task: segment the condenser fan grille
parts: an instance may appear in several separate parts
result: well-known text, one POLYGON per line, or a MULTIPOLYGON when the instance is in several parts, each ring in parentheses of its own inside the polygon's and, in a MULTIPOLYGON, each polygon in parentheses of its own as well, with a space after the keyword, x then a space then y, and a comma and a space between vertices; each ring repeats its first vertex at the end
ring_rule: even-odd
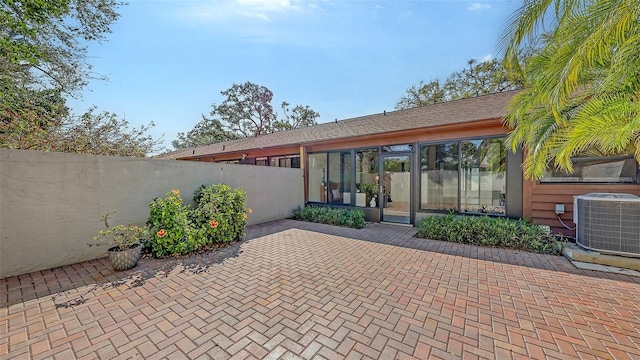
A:
POLYGON ((632 195, 621 198, 606 197, 607 194, 589 194, 576 197, 577 225, 576 239, 578 244, 588 249, 606 252, 618 253, 627 255, 640 256, 640 198, 632 195))

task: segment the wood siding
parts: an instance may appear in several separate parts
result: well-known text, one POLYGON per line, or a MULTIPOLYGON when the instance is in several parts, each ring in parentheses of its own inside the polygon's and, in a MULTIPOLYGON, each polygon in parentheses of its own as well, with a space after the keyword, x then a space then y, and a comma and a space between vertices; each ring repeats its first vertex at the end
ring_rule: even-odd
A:
POLYGON ((575 236, 575 231, 564 228, 558 219, 555 213, 555 204, 564 204, 565 208, 565 213, 561 215, 561 219, 570 227, 574 227, 573 218, 573 197, 576 196, 594 192, 626 193, 633 194, 640 196, 640 185, 624 184, 557 184, 539 183, 526 180, 523 187, 523 213, 525 218, 531 219, 538 224, 550 226, 552 231, 564 234, 570 236, 575 236))

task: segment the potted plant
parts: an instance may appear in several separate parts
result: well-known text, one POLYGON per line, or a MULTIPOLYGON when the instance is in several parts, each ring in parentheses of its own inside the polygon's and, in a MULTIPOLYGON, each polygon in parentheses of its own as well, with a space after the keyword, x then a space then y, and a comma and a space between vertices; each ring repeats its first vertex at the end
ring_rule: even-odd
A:
POLYGON ((141 255, 142 247, 141 240, 147 236, 148 232, 146 228, 133 225, 118 225, 110 228, 108 222, 110 215, 116 212, 116 210, 112 210, 101 216, 101 220, 104 222, 106 229, 100 231, 98 235, 94 237, 95 240, 110 239, 110 244, 114 245, 107 250, 110 262, 116 271, 128 270, 136 266, 141 255))
POLYGON ((378 191, 378 185, 374 184, 367 183, 363 183, 359 184, 359 191, 366 193, 366 206, 372 206, 372 200, 375 199, 374 202, 377 203, 378 191))

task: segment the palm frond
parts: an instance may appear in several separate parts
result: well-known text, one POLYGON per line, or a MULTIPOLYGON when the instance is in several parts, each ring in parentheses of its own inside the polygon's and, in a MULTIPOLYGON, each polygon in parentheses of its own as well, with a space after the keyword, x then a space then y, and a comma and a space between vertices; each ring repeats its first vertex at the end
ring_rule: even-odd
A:
POLYGON ((640 159, 640 0, 528 0, 510 18, 500 46, 505 50, 505 65, 519 65, 513 62, 517 49, 527 42, 539 40, 542 46, 528 62, 523 70, 526 89, 514 97, 503 120, 512 129, 506 142, 513 150, 522 145, 527 156, 523 165, 526 177, 539 178, 549 165, 572 172, 571 157, 588 152, 607 155, 634 152, 636 159, 640 159))

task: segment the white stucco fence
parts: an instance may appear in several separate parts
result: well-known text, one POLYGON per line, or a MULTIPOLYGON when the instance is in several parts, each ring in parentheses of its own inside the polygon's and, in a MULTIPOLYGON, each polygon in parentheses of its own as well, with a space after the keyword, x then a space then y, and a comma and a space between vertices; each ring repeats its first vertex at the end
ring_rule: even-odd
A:
POLYGON ((144 225, 149 214, 149 203, 172 189, 179 189, 185 202, 191 203, 194 190, 203 184, 224 183, 234 188, 241 187, 247 192, 247 204, 253 211, 249 218, 249 225, 289 217, 293 208, 304 205, 303 173, 300 169, 148 159, 55 153, 19 150, 0 149, 0 278, 56 267, 106 256, 106 246, 88 246, 97 232, 105 226, 100 221, 101 214, 113 209, 118 210, 109 225, 125 224, 144 225))

